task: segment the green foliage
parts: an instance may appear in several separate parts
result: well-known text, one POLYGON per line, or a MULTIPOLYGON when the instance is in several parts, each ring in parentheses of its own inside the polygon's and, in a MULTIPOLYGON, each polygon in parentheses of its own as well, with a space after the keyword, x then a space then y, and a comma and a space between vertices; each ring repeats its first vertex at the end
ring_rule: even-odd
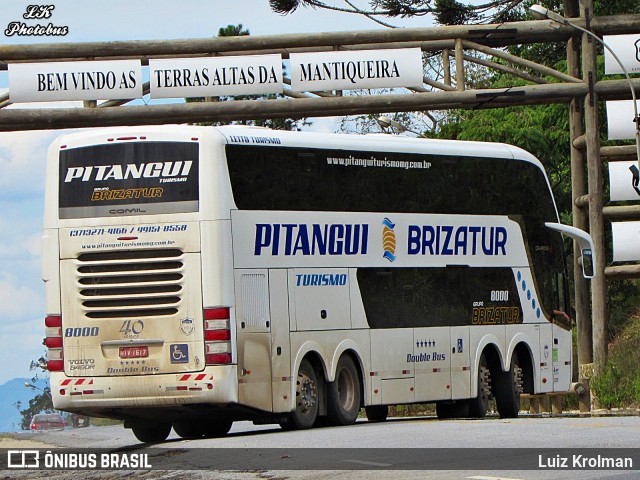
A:
POLYGON ((459 25, 467 23, 471 23, 479 18, 479 16, 471 6, 465 5, 455 0, 435 0, 435 17, 438 23, 442 25, 459 25))
POLYGON ((640 303, 640 280, 634 279, 628 279, 626 280, 618 280, 608 282, 608 300, 609 318, 608 327, 609 338, 614 338, 624 333, 629 321, 630 313, 635 311, 640 303))
POLYGON ((243 28, 242 23, 237 25, 227 25, 227 27, 221 28, 219 29, 218 34, 219 37, 244 36, 250 35, 249 30, 243 28))
POLYGON ((591 380, 591 386, 601 406, 609 408, 636 407, 640 405, 640 371, 638 367, 640 363, 640 312, 636 312, 635 316, 625 326, 616 340, 609 348, 609 358, 601 372, 597 372, 591 380))
MULTIPOLYGON (((347 6, 340 6, 335 2, 326 2, 319 0, 269 0, 269 5, 274 12, 285 15, 295 12, 299 7, 309 7, 347 13, 363 15, 378 21, 378 17, 395 18, 403 18, 421 16, 431 14, 440 25, 449 25, 479 23, 498 23, 522 20, 532 20, 528 12, 528 7, 535 3, 539 3, 553 11, 563 14, 563 0, 497 0, 482 2, 468 0, 464 1, 447 0, 353 0, 346 2, 347 6)), ((611 15, 623 13, 640 13, 640 3, 636 0, 594 0, 594 15, 611 15)), ((553 53, 552 49, 547 53, 553 53)))

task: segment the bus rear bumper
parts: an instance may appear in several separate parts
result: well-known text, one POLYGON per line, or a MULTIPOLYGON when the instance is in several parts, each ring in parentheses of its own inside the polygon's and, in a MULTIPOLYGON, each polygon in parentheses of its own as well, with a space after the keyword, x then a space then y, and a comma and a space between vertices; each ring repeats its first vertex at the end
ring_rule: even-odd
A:
POLYGON ((55 409, 73 411, 97 411, 105 409, 163 407, 196 404, 215 404, 224 405, 238 402, 237 377, 237 365, 227 366, 210 366, 199 372, 172 374, 163 374, 109 377, 70 377, 61 372, 51 372, 50 380, 53 401, 55 409))

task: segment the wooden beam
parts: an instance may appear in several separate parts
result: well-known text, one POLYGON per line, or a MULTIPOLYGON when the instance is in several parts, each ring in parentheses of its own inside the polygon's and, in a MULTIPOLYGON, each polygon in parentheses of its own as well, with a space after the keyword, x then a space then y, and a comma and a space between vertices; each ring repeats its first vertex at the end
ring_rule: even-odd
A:
POLYGON ((237 100, 226 102, 183 103, 152 105, 141 105, 91 109, 0 109, 0 131, 128 125, 175 123, 191 123, 203 121, 225 121, 251 119, 318 117, 376 113, 392 111, 420 111, 462 108, 475 109, 546 103, 565 103, 586 93, 587 87, 583 84, 550 84, 501 89, 469 90, 462 92, 435 92, 379 95, 375 96, 349 96, 326 98, 306 98, 287 100, 237 100))
MULTIPOLYGON (((583 96, 588 92, 587 84, 555 84, 533 85, 501 89, 467 90, 463 92, 439 91, 420 93, 390 94, 365 97, 351 96, 324 98, 305 98, 286 100, 236 100, 227 102, 183 103, 88 109, 0 109, 0 131, 73 128, 88 127, 174 123, 191 123, 210 120, 225 121, 253 119, 319 117, 361 114, 372 114, 391 111, 421 111, 459 109, 478 109, 553 103, 567 103, 575 98, 583 96)), ((629 87, 625 80, 600 81, 595 87, 596 92, 605 91, 608 95, 629 94, 629 87)), ((640 78, 634 82, 640 85, 640 78)))
POLYGON ((609 161, 615 161, 620 160, 624 161, 629 160, 636 159, 637 155, 637 150, 635 145, 626 145, 622 146, 606 146, 601 148, 601 156, 605 158, 609 161))
POLYGON ((526 72, 515 69, 511 67, 481 58, 465 54, 463 57, 465 61, 471 62, 493 69, 498 70, 534 83, 542 84, 551 83, 540 77, 533 76, 526 72))
MULTIPOLYGON (((589 232, 592 238, 595 258, 594 267, 595 275, 591 280, 591 304, 592 320, 593 356, 596 372, 602 371, 607 359, 607 328, 608 322, 607 299, 607 287, 604 271, 606 264, 606 247, 603 212, 603 167, 600 156, 600 135, 598 111, 599 92, 595 88, 590 90, 584 102, 585 137, 586 143, 588 189, 589 195, 589 232)), ((586 34, 582 35, 582 78, 589 83, 597 81, 597 60, 596 43, 586 34)), ((581 18, 584 19, 593 12, 593 0, 579 0, 581 18)))
POLYGON ((618 266, 609 266, 605 268, 605 275, 608 280, 617 280, 631 278, 640 278, 640 265, 620 265, 618 266))
POLYGON ((640 205, 628 205, 624 206, 612 205, 608 205, 603 207, 603 214, 608 220, 613 221, 640 220, 640 205))
MULTIPOLYGON (((0 45, 0 68, 6 69, 6 65, 11 62, 121 58, 147 58, 198 56, 208 56, 214 53, 225 54, 232 53, 277 53, 308 49, 317 49, 330 52, 336 44, 346 48, 396 48, 398 43, 421 47, 428 42, 460 38, 484 45, 495 46, 540 42, 563 41, 575 34, 575 29, 544 20, 482 25, 460 25, 429 28, 415 28, 273 35, 261 35, 183 39, 72 43, 67 42, 11 45, 0 45)), ((591 26, 597 34, 613 34, 636 33, 640 18, 639 14, 595 18, 591 26)), ((576 24, 584 27, 584 20, 575 20, 576 24)))
MULTIPOLYGON (((571 142, 571 174, 573 226, 584 231, 588 231, 588 223, 587 212, 579 206, 579 200, 586 197, 588 205, 587 185, 585 170, 586 159, 584 148, 579 148, 577 139, 584 138, 584 121, 582 99, 575 98, 569 105, 569 126, 571 142)), ((576 316, 576 332, 578 365, 592 363, 592 328, 590 310, 590 297, 589 282, 583 277, 581 259, 579 255, 573 254, 574 293, 576 316)), ((581 75, 579 48, 579 37, 570 37, 567 43, 567 73, 576 78, 581 75)), ((564 0, 564 13, 570 17, 579 17, 579 9, 577 0, 564 0)), ((590 412, 590 394, 578 396, 580 412, 590 412)), ((579 242, 574 239, 573 244, 574 252, 580 252, 579 242)), ((588 380, 580 378, 581 383, 588 384, 588 380)))
POLYGON ((463 48, 464 50, 463 42, 461 38, 457 38, 455 42, 455 57, 456 79, 456 87, 457 91, 465 91, 465 80, 464 59, 463 48))
POLYGON ((529 68, 538 72, 544 75, 548 75, 564 82, 575 83, 582 83, 581 79, 572 76, 556 70, 510 54, 502 51, 487 47, 477 43, 469 41, 463 41, 465 47, 474 49, 483 53, 500 58, 509 62, 525 68, 529 68))

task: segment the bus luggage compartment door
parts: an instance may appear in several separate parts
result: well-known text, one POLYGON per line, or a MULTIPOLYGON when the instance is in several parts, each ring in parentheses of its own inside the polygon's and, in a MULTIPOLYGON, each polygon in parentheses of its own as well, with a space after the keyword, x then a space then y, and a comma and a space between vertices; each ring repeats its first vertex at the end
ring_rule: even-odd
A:
POLYGON ((238 394, 240 403, 267 411, 272 411, 271 339, 271 322, 269 304, 268 270, 236 270, 235 275, 236 309, 238 365, 238 394))
POLYGON ((556 325, 552 325, 553 333, 552 359, 553 363, 553 381, 554 391, 568 391, 571 385, 572 373, 572 339, 571 332, 556 325))
POLYGON ((287 269, 270 269, 269 275, 270 314, 271 322, 271 351, 273 406, 273 412, 286 412, 291 410, 292 401, 290 397, 292 378, 291 365, 288 288, 288 280, 287 269))

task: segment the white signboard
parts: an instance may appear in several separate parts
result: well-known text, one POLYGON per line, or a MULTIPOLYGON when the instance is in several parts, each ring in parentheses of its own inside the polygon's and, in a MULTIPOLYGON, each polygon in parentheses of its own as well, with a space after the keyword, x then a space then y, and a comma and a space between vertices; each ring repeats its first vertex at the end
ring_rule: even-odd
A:
POLYGON ((528 265, 521 230, 518 224, 503 216, 485 216, 351 213, 264 211, 235 211, 231 212, 234 229, 234 264, 239 268, 341 267, 432 266, 442 267, 449 265, 524 267, 528 265))
POLYGON ((297 91, 318 91, 397 87, 420 87, 423 82, 423 70, 421 49, 417 48, 401 49, 353 51, 339 51, 290 54, 292 90, 297 91))
POLYGON ((637 161, 612 161, 608 163, 609 167, 610 191, 610 201, 617 201, 640 200, 640 173, 637 161))
POLYGON ((150 92, 152 98, 171 98, 234 95, 281 93, 283 89, 282 84, 282 60, 279 54, 268 55, 174 59, 150 60, 150 92))
MULTIPOLYGON (((632 34, 628 35, 604 36, 604 41, 616 54, 620 59, 624 66, 630 74, 635 73, 640 73, 640 34, 632 34)), ((605 74, 619 74, 624 73, 619 64, 607 49, 605 49, 605 74)))
MULTIPOLYGON (((608 136, 609 140, 635 139, 636 125, 634 115, 633 100, 624 100, 622 101, 606 101, 608 132, 608 136)), ((637 108, 640 110, 640 103, 637 108)))
POLYGON ((640 222, 612 222, 613 244, 613 262, 624 262, 640 260, 640 222))
POLYGON ((12 103, 72 100, 133 99, 142 97, 142 88, 141 65, 139 60, 120 60, 110 61, 62 62, 9 64, 9 85, 10 99, 12 103))

